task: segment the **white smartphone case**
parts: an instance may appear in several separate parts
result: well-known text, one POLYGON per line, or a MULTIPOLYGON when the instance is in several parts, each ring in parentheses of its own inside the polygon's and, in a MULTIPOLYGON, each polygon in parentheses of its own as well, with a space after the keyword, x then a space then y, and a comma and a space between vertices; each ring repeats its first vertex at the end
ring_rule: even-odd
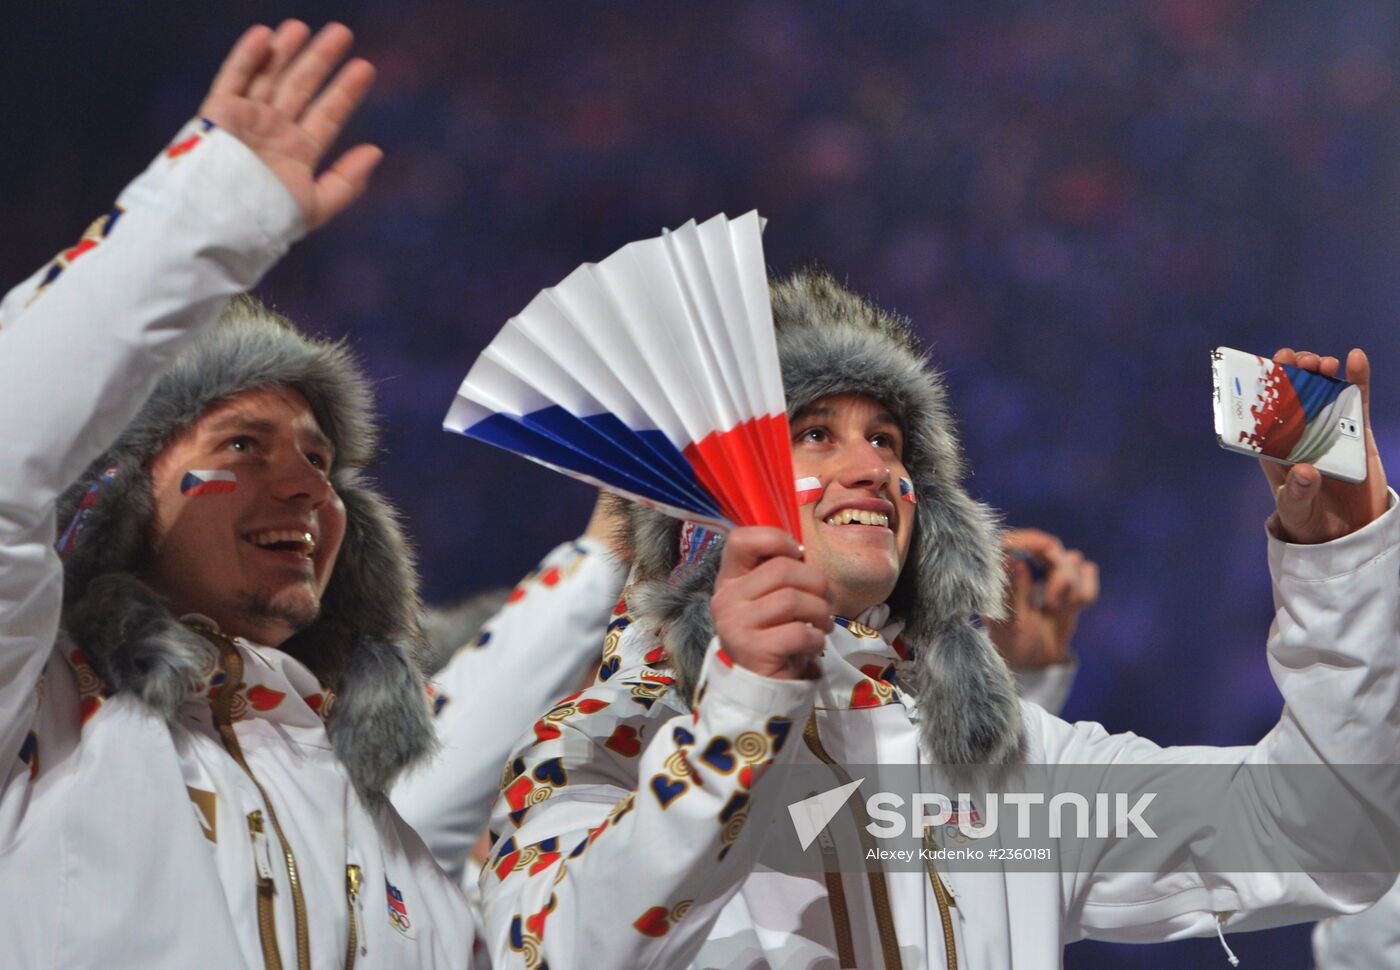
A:
POLYGON ((1215 428, 1219 445, 1228 450, 1285 464, 1310 463, 1324 475, 1356 484, 1366 477, 1366 454, 1360 389, 1352 384, 1222 346, 1212 352, 1215 428))

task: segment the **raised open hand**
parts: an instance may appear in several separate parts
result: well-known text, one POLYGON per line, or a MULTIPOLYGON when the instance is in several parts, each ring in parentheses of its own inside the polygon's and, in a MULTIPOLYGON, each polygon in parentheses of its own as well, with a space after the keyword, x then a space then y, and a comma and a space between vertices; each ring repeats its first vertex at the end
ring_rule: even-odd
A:
POLYGON ((327 78, 348 53, 354 40, 349 28, 337 23, 328 24, 312 38, 308 27, 300 21, 287 20, 274 31, 262 25, 249 28, 235 44, 220 69, 199 113, 242 141, 274 172, 299 204, 308 229, 319 228, 346 208, 363 192, 383 153, 374 145, 362 144, 347 151, 317 176, 316 167, 373 84, 375 71, 367 61, 357 58, 347 61, 327 84, 327 78))
MULTIPOLYGON (((1387 480, 1372 433, 1369 407, 1371 374, 1368 358, 1361 349, 1353 349, 1347 356, 1345 378, 1361 389, 1367 461, 1367 478, 1360 483, 1354 484, 1323 476, 1310 464, 1302 463, 1289 467, 1261 460, 1261 465, 1274 493, 1278 509, 1276 532, 1279 538, 1299 544, 1319 543, 1342 537, 1363 527, 1381 515, 1388 506, 1387 480)), ((1342 365, 1339 359, 1283 348, 1274 355, 1274 361, 1336 377, 1342 365)))

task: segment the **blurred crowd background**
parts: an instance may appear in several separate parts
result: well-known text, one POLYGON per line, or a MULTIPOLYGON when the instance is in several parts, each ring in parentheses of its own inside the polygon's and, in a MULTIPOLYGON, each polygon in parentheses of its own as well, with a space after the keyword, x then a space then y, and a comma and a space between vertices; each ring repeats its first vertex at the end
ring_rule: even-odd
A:
MULTIPOLYGON (((1272 725, 1281 707, 1262 650, 1272 612, 1262 539, 1270 495, 1254 463, 1218 450, 1211 425, 1208 350, 1220 344, 1266 354, 1283 344, 1335 353, 1365 346, 1375 366, 1374 424, 1385 455, 1400 470, 1400 352, 1395 329, 1400 228, 1400 7, 1390 2, 1092 2, 842 3, 807 0, 617 3, 337 2, 195 4, 161 2, 7 5, 3 26, 0 283, 11 286, 72 240, 193 111, 224 50, 247 22, 342 18, 381 77, 350 138, 378 142, 389 154, 366 200, 334 228, 299 247, 265 282, 262 295, 310 329, 351 338, 380 382, 388 449, 379 473, 417 538, 430 600, 515 580, 551 546, 581 530, 593 497, 583 486, 438 428, 466 368, 508 317, 579 264, 690 218, 757 209, 769 219, 764 248, 777 274, 814 262, 913 320, 947 373, 979 496, 1003 510, 1009 523, 1049 529, 1102 564, 1103 601, 1084 618, 1076 644, 1084 666, 1065 714, 1172 743, 1249 744, 1272 725)), ((1079 943, 1065 957, 1069 968, 1222 966, 1217 942, 1204 939, 1148 948, 1079 943)), ((1236 938, 1245 966, 1311 967, 1304 927, 1236 938)))

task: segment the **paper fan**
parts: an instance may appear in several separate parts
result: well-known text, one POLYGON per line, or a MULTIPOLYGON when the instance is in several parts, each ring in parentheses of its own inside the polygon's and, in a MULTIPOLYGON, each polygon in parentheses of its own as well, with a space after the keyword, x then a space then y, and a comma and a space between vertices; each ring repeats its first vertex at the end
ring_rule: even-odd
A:
POLYGON ((522 455, 554 469, 668 513, 726 529, 736 525, 770 525, 799 535, 786 407, 774 335, 758 214, 752 212, 732 222, 722 215, 626 246, 600 263, 582 265, 556 286, 544 290, 502 329, 471 367, 445 420, 444 427, 522 455))

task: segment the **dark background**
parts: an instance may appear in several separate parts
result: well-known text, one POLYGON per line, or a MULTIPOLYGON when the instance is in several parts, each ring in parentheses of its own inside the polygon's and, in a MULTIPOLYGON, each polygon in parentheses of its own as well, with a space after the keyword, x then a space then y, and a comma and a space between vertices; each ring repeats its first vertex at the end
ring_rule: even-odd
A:
MULTIPOLYGON (((389 432, 382 478, 417 536, 431 599, 515 580, 549 547, 581 529, 592 500, 588 488, 437 428, 473 357, 511 314, 578 264, 687 219, 756 208, 769 219, 765 253, 777 273, 815 261, 914 320, 946 370, 975 476, 971 489, 1019 523, 1053 530, 1102 564, 1103 601, 1084 618, 1076 644, 1085 664, 1065 714, 1172 743, 1249 744, 1274 722, 1281 706, 1262 652, 1271 610, 1261 525, 1272 503, 1253 463, 1217 450, 1211 429, 1207 351, 1218 344, 1265 353, 1284 343, 1331 353, 1366 346, 1378 377, 1373 409, 1383 454, 1400 448, 1400 359, 1392 325, 1397 285, 1400 6, 1388 2, 958 3, 713 2, 709 3, 159 3, 6 4, 1 86, 0 284, 12 285, 74 239, 190 115, 237 31, 254 20, 343 18, 382 73, 350 137, 375 141, 389 153, 367 198, 332 229, 299 246, 266 280, 262 293, 312 331, 351 335, 380 384, 389 432)), ((1224 966, 1216 941, 1146 947, 1071 946, 1069 968, 1224 966)), ((1235 938, 1245 966, 1310 967, 1305 927, 1235 938)))

